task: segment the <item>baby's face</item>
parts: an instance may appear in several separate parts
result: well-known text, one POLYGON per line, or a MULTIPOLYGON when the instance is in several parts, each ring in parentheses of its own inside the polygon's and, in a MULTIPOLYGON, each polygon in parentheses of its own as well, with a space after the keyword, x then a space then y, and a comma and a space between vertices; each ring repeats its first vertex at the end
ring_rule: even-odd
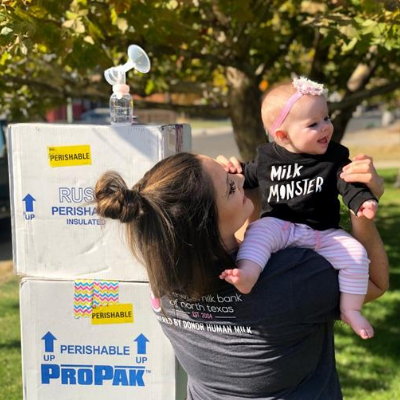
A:
POLYGON ((333 126, 329 117, 327 103, 324 96, 318 96, 304 95, 296 102, 291 110, 285 123, 285 127, 288 135, 288 142, 284 147, 289 151, 296 153, 304 153, 317 155, 325 153, 333 134, 333 126))

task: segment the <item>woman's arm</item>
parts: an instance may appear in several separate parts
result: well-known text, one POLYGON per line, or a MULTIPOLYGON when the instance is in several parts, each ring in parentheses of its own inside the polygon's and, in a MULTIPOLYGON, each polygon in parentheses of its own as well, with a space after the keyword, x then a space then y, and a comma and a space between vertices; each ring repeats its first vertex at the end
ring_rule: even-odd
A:
MULTIPOLYGON (((365 302, 371 301, 383 295, 389 287, 389 265, 387 255, 382 241, 374 221, 363 217, 359 218, 351 214, 352 230, 353 235, 366 249, 370 260, 369 275, 369 284, 365 302)), ((348 182, 364 182, 378 199, 381 197, 384 191, 383 180, 377 173, 373 164, 372 158, 364 155, 359 155, 354 158, 352 163, 345 166, 341 177, 348 182)))
POLYGON ((365 298, 365 302, 371 301, 383 295, 389 287, 389 265, 387 255, 381 238, 374 221, 363 217, 359 218, 351 214, 352 230, 352 234, 366 249, 370 260, 369 273, 369 282, 367 294, 365 298))

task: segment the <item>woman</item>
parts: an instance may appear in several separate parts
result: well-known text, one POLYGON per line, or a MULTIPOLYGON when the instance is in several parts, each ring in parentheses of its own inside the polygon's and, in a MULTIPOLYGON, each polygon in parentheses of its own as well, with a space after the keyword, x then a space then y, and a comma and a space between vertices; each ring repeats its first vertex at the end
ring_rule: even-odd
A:
MULTIPOLYGON (((117 173, 106 173, 97 183, 95 192, 99 214, 126 223, 130 247, 146 266, 154 296, 153 307, 165 333, 170 340, 178 359, 188 374, 188 400, 255 399, 313 399, 336 400, 342 397, 335 365, 333 337, 333 325, 338 316, 339 293, 336 272, 326 260, 312 251, 303 249, 286 249, 273 255, 250 294, 242 296, 233 286, 218 278, 220 271, 233 266, 238 244, 234 234, 252 213, 254 206, 243 192, 243 175, 226 172, 222 166, 209 157, 181 153, 158 162, 131 190, 117 173)), ((367 297, 370 301, 384 293, 388 283, 388 269, 386 255, 374 222, 359 218, 352 218, 354 236, 365 246, 371 259, 370 286, 367 297)), ((345 179, 366 183, 378 198, 383 193, 382 181, 377 175, 369 158, 362 156, 346 168, 345 179)))

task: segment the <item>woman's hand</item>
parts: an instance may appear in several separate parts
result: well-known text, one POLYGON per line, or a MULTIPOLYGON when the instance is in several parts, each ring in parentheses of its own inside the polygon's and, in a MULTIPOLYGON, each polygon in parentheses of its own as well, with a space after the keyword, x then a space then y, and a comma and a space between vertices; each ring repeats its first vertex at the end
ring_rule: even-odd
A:
POLYGON ((365 183, 371 191, 376 197, 378 199, 383 195, 384 191, 383 179, 378 175, 374 166, 373 161, 371 157, 363 154, 361 154, 354 157, 352 162, 344 167, 340 177, 347 182, 358 182, 365 183))
POLYGON ((240 173, 242 173, 242 168, 240 162, 237 158, 233 156, 228 160, 225 156, 221 155, 217 156, 216 161, 222 165, 226 172, 233 174, 240 173))

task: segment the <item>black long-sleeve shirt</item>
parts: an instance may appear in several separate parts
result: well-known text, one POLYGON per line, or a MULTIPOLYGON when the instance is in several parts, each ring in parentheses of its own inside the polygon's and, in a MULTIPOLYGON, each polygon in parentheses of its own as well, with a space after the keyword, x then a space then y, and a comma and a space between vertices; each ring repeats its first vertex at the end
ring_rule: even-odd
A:
POLYGON ((261 217, 268 216, 278 218, 292 222, 305 224, 316 230, 323 230, 339 227, 340 217, 340 203, 337 196, 341 195, 346 206, 356 213, 359 209, 362 203, 368 200, 377 200, 366 186, 360 183, 346 183, 340 176, 343 167, 350 162, 348 149, 342 145, 331 141, 326 152, 322 155, 299 154, 290 152, 275 143, 269 143, 258 148, 258 153, 255 160, 242 165, 245 178, 245 188, 260 188, 262 197, 262 206, 261 217))

